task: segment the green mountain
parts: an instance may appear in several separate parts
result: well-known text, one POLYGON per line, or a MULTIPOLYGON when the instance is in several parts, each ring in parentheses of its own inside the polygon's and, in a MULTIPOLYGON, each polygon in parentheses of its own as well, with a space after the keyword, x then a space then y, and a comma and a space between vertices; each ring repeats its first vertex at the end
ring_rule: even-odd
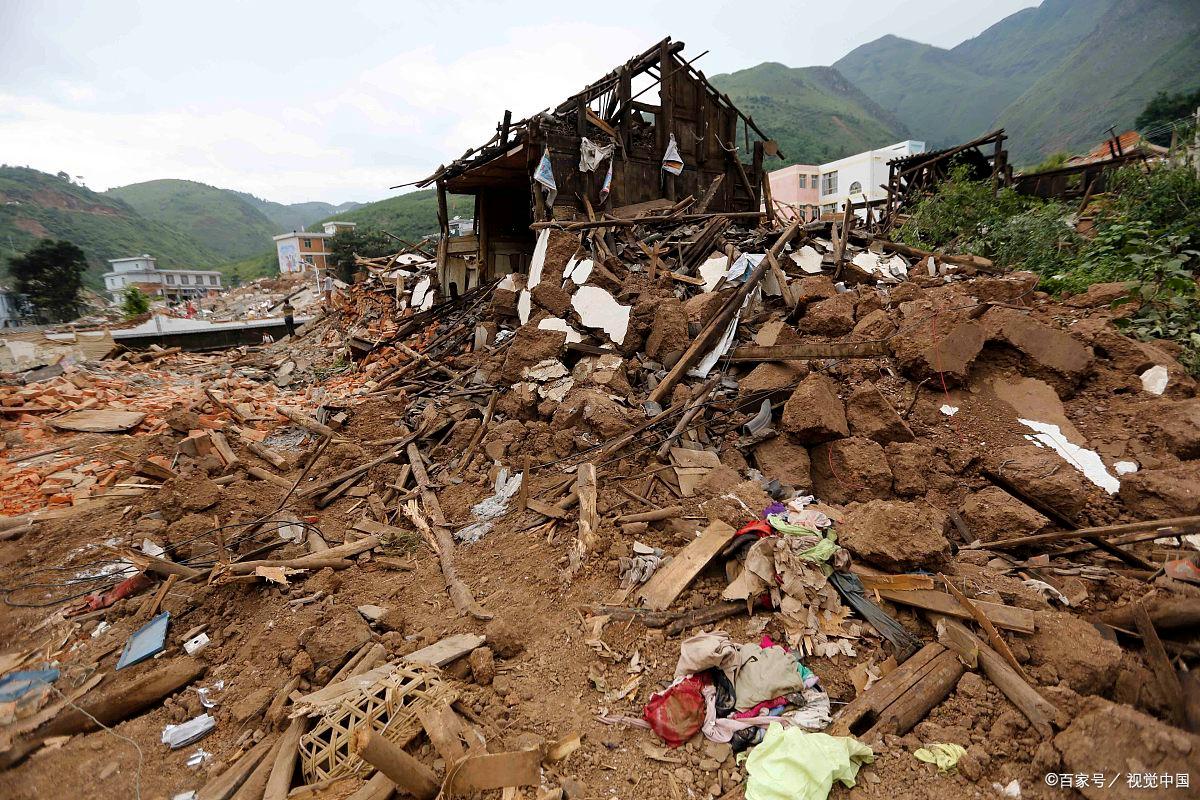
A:
POLYGON ((24 167, 0 166, 0 251, 5 257, 22 253, 42 237, 70 240, 84 250, 92 267, 85 279, 92 288, 102 287, 101 275, 109 269, 106 259, 149 253, 157 257, 161 266, 181 268, 213 268, 222 261, 222 256, 188 233, 179 231, 160 221, 144 217, 128 203, 115 196, 95 192, 71 183, 68 179, 24 167))
MULTIPOLYGON (((791 68, 779 63, 767 62, 745 70, 713 76, 711 82, 728 95, 743 112, 752 117, 763 131, 777 140, 787 159, 784 164, 802 163, 818 164, 908 138, 908 130, 898 118, 870 99, 836 69, 829 67, 791 68)), ((768 169, 778 169, 780 163, 771 159, 768 169)))
POLYGON ((998 115, 996 124, 1014 133, 1013 153, 1028 160, 1059 150, 1075 151, 1101 141, 1110 125, 1119 132, 1133 127, 1135 118, 1158 91, 1185 92, 1200 88, 1200 3, 1169 0, 1130 0, 1116 5, 1100 20, 1088 37, 1058 64, 1042 76, 998 115))
MULTIPOLYGON (((414 243, 424 235, 438 233, 436 190, 429 189, 407 193, 372 203, 361 205, 351 210, 334 214, 322 221, 334 219, 358 223, 359 227, 383 230, 414 243)), ((472 218, 474 212, 474 197, 462 195, 447 195, 447 209, 450 217, 472 218)))
POLYGON ((223 258, 231 260, 242 258, 260 251, 270 245, 271 237, 280 232, 277 225, 238 193, 187 180, 163 179, 109 189, 105 194, 124 201, 144 217, 190 235, 223 258))
POLYGON ((1006 128, 1014 161, 1031 161, 1056 150, 1082 150, 1102 139, 1109 124, 1127 130, 1145 103, 1159 90, 1184 91, 1200 84, 1200 5, 1191 0, 1045 0, 1040 6, 1019 11, 949 50, 890 36, 859 46, 833 65, 877 104, 894 113, 915 135, 933 147, 957 143, 1002 126, 1006 128))
POLYGON ((283 204, 261 199, 251 194, 238 192, 232 192, 258 210, 272 222, 277 229, 276 233, 301 229, 327 218, 331 218, 362 205, 355 202, 346 202, 337 205, 316 201, 292 204, 283 204))

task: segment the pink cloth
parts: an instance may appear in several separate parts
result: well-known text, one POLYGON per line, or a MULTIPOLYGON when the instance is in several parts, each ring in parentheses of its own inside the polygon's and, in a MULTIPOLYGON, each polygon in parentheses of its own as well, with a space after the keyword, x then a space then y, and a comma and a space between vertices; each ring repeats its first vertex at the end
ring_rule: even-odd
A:
POLYGON ((743 711, 733 713, 731 717, 737 719, 742 719, 753 718, 762 715, 766 715, 769 710, 780 707, 786 706, 788 701, 786 697, 780 697, 771 700, 765 701, 743 711))

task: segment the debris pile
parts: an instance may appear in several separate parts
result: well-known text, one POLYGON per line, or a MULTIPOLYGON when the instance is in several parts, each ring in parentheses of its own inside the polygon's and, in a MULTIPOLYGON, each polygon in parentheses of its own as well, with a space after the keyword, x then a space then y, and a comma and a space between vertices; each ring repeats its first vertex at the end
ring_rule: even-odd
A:
POLYGON ((1197 663, 1200 398, 1168 347, 1125 338, 1100 290, 1061 304, 1039 291, 1031 273, 1000 274, 983 260, 913 251, 856 229, 853 219, 782 226, 759 214, 693 212, 690 197, 621 216, 538 224, 529 269, 460 292, 439 285, 436 259, 411 251, 364 263, 364 279, 338 290, 326 315, 273 345, 202 356, 162 351, 76 365, 56 377, 3 389, 8 514, 0 551, 6 567, 0 764, 14 796, 56 797, 85 784, 107 797, 134 786, 153 796, 383 798, 397 788, 418 797, 824 797, 839 784, 860 796, 1073 796, 1059 776, 1090 798, 1096 775, 1127 785, 1133 774, 1183 798, 1200 772, 1193 666, 1197 663))

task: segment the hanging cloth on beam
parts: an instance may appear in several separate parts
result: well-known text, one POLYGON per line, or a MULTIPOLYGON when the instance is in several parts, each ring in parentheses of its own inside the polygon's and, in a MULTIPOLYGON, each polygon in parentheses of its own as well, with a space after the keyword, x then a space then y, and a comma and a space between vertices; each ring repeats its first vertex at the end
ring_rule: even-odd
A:
POLYGON ((662 162, 662 169, 665 171, 674 175, 679 175, 683 171, 684 163, 677 144, 674 134, 669 135, 669 141, 662 162))
POLYGON ((586 137, 581 138, 579 168, 581 172, 594 172, 603 160, 611 158, 614 152, 614 145, 610 144, 602 146, 596 144, 586 137))
POLYGON ((541 160, 534 174, 534 180, 544 188, 547 194, 547 204, 553 207, 557 194, 557 188, 552 165, 549 148, 546 146, 541 160))

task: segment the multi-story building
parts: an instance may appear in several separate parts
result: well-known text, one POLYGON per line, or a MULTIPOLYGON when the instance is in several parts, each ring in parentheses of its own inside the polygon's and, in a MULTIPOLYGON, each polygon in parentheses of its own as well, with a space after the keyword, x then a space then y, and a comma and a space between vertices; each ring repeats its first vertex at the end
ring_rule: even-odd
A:
POLYGON ((279 268, 281 273, 289 273, 300 272, 310 268, 324 270, 333 264, 327 241, 340 232, 353 230, 356 226, 354 222, 332 221, 323 224, 323 231, 294 231, 272 237, 276 245, 279 268))
POLYGON ((925 152, 925 142, 908 140, 885 147, 860 153, 820 165, 819 205, 821 213, 841 213, 847 201, 859 207, 886 199, 887 193, 886 187, 889 177, 888 163, 894 159, 925 152))
POLYGON ((213 270, 158 269, 155 258, 147 254, 139 256, 109 260, 113 270, 104 275, 105 287, 115 301, 119 301, 122 293, 130 285, 136 286, 149 296, 175 300, 215 295, 223 289, 221 272, 213 270))
POLYGON ((819 177, 820 167, 815 165, 795 164, 773 171, 768 174, 772 198, 777 207, 777 213, 789 220, 797 217, 806 222, 816 219, 819 215, 819 177))

